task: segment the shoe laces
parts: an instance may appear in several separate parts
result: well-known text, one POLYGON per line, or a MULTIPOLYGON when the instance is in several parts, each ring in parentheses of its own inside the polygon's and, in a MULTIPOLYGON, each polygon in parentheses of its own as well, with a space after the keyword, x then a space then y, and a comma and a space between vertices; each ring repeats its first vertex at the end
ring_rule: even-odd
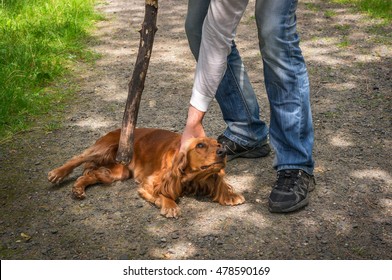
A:
POLYGON ((284 191, 288 192, 292 190, 298 183, 300 176, 300 171, 298 170, 281 170, 283 171, 278 171, 277 176, 277 182, 275 188, 284 191))

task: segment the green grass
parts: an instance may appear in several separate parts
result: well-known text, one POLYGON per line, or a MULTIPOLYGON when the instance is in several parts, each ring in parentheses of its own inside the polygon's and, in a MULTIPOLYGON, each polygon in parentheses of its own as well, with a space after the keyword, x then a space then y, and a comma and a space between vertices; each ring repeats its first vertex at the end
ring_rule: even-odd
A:
POLYGON ((320 12, 320 7, 317 5, 313 3, 309 2, 305 2, 304 4, 306 8, 312 11, 318 12, 319 10, 320 12))
POLYGON ((336 16, 336 12, 332 10, 327 10, 325 11, 324 12, 324 16, 327 18, 331 18, 335 16, 336 16))
POLYGON ((91 60, 95 56, 85 47, 89 36, 89 32, 95 20, 102 19, 94 10, 95 0, 0 0, 0 139, 27 128, 32 118, 48 111, 65 96, 60 89, 52 90, 51 85, 69 72, 75 60, 91 60))
POLYGON ((344 4, 352 4, 356 7, 361 11, 367 12, 367 13, 376 18, 381 18, 391 22, 392 18, 392 1, 390 0, 332 0, 332 2, 344 4))
POLYGON ((343 38, 343 39, 338 45, 339 48, 346 48, 350 46, 350 43, 346 37, 343 38))

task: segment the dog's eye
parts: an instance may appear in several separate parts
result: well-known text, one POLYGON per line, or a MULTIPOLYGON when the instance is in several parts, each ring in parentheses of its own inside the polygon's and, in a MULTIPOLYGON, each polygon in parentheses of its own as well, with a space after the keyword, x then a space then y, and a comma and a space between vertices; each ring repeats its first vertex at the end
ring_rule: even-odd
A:
POLYGON ((195 146, 198 148, 204 148, 206 145, 203 143, 199 143, 195 146))

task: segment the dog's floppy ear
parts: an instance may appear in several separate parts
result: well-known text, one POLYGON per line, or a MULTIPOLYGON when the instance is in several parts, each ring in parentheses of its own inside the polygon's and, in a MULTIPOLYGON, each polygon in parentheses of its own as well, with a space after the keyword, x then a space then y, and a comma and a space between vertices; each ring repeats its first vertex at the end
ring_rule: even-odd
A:
POLYGON ((180 178, 184 173, 185 169, 187 165, 187 157, 185 153, 181 151, 173 158, 173 161, 171 171, 173 174, 174 175, 180 178))
POLYGON ((179 152, 173 157, 172 164, 162 170, 161 182, 159 182, 159 186, 156 190, 161 194, 171 199, 176 200, 182 193, 182 178, 184 174, 185 169, 187 165, 187 158, 186 154, 182 152, 179 152))

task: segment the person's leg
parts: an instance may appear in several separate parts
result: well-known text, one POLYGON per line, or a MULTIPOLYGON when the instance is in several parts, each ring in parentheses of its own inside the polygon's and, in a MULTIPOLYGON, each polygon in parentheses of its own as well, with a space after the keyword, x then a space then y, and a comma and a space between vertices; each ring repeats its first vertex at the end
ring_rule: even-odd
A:
POLYGON ((274 167, 278 172, 278 179, 269 199, 270 211, 275 212, 288 212, 296 210, 308 204, 308 192, 312 189, 314 182, 312 174, 314 166, 312 155, 314 136, 310 103, 308 74, 299 44, 299 38, 296 31, 296 14, 297 0, 256 0, 256 18, 261 52, 263 60, 265 83, 271 110, 270 133, 270 141, 276 152, 274 167))
MULTIPOLYGON (((236 47, 233 41, 232 51, 228 57, 228 67, 215 96, 220 106, 227 128, 224 133, 224 136, 242 146, 249 147, 261 146, 261 143, 266 144, 268 133, 268 129, 265 123, 259 119, 259 106, 254 92, 244 67, 242 60, 236 47)), ((188 5, 188 11, 185 26, 186 32, 191 50, 196 60, 198 59, 201 40, 202 26, 209 7, 210 0, 189 0, 188 5)), ((269 150, 264 155, 268 154, 269 150)))
POLYGON ((308 74, 299 44, 299 38, 296 31, 296 13, 297 0, 257 0, 256 5, 256 17, 259 34, 260 48, 263 60, 265 82, 271 110, 270 133, 271 143, 276 151, 276 159, 273 166, 278 170, 289 169, 301 169, 309 174, 313 173, 314 163, 312 157, 312 153, 314 137, 310 104, 308 74))

